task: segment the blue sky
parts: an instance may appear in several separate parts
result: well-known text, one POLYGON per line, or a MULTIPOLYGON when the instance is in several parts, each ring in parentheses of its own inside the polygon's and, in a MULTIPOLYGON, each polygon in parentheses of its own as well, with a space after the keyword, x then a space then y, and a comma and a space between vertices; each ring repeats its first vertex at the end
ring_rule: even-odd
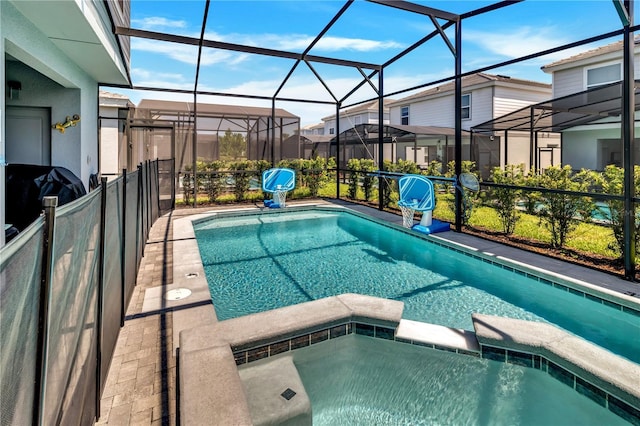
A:
MULTIPOLYGON (((463 71, 468 71, 621 28, 612 0, 577 0, 555 1, 528 0, 499 10, 464 20, 462 28, 463 71)), ((225 1, 212 0, 210 6, 205 35, 206 39, 301 53, 345 3, 337 0, 225 1)), ((429 18, 362 0, 356 0, 309 54, 379 64, 385 62, 435 29, 429 18)), ((272 96, 295 63, 291 60, 205 48, 202 57, 199 90, 250 95, 272 96)), ((142 39, 132 39, 131 72, 134 85, 193 90, 198 47, 142 39)), ((384 93, 390 93, 448 76, 453 73, 453 56, 441 38, 437 36, 384 70, 384 93)), ((169 1, 131 0, 131 28, 200 37, 205 0, 169 1)), ((330 89, 330 94, 305 64, 300 64, 280 93, 283 97, 330 101, 342 98, 363 78, 358 70, 348 67, 311 63, 330 89)), ((550 76, 539 69, 543 65, 616 40, 610 40, 488 72, 550 83, 550 76)), ((275 105, 300 116, 303 125, 317 123, 323 117, 335 113, 335 106, 282 102, 275 105)), ((430 1, 414 0, 415 3, 455 13, 463 13, 494 3, 486 1, 430 1)), ((272 102, 226 97, 201 97, 200 102, 252 105, 270 107, 272 102)), ((144 98, 191 100, 193 96, 154 92, 126 92, 135 103, 144 98)), ((377 96, 368 84, 345 101, 346 105, 377 96)), ((393 96, 396 100, 411 93, 393 96)), ((451 41, 454 35, 448 30, 451 41)))

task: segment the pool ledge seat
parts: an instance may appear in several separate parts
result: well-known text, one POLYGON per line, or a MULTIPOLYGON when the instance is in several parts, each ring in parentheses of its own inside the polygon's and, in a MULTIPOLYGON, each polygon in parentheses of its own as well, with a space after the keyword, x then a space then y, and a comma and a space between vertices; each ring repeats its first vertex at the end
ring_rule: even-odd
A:
POLYGON ((179 336, 180 402, 180 417, 182 425, 205 424, 231 425, 236 424, 252 424, 245 419, 252 417, 235 361, 233 352, 244 349, 253 348, 349 322, 359 322, 396 329, 401 319, 404 306, 402 302, 355 294, 344 294, 218 322, 181 331, 179 336))
POLYGON ((539 355, 592 384, 609 393, 616 396, 637 409, 640 405, 640 365, 618 356, 583 339, 570 334, 550 324, 473 313, 472 320, 478 342, 483 345, 539 355))

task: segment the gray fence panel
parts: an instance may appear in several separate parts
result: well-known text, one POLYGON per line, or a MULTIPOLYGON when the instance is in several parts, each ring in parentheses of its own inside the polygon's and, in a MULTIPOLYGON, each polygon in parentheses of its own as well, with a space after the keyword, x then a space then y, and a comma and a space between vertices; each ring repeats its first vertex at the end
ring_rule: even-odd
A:
POLYGON ((138 222, 139 218, 138 189, 138 181, 139 171, 127 174, 125 209, 126 210, 124 240, 125 260, 125 305, 128 306, 135 287, 138 264, 138 239, 139 227, 138 222))
POLYGON ((175 205, 175 191, 174 184, 175 180, 174 171, 174 159, 169 159, 167 160, 158 160, 158 186, 160 215, 164 214, 172 210, 175 205))
POLYGON ((95 323, 99 270, 101 190, 97 190, 56 210, 56 223, 53 246, 53 269, 50 291, 48 349, 48 358, 46 362, 46 385, 44 397, 44 424, 75 422, 82 418, 95 416, 95 403, 90 384, 95 381, 96 362, 95 351, 96 328, 95 323))
POLYGON ((159 198, 158 175, 158 160, 157 160, 153 162, 152 161, 149 176, 150 174, 150 198, 151 224, 155 223, 159 216, 159 198))
POLYGON ((42 267, 42 252, 44 236, 44 220, 40 218, 0 250, 0 335, 0 422, 1 426, 32 424, 33 406, 35 391, 36 353, 38 329, 38 314, 40 290, 40 278, 42 267))
POLYGON ((122 177, 109 183, 107 187, 107 193, 105 221, 105 254, 103 320, 102 362, 100 384, 100 389, 104 389, 110 363, 116 344, 120 328, 120 323, 122 292, 122 276, 121 272, 122 264, 121 258, 122 242, 122 228, 124 220, 122 214, 122 201, 124 181, 122 177))

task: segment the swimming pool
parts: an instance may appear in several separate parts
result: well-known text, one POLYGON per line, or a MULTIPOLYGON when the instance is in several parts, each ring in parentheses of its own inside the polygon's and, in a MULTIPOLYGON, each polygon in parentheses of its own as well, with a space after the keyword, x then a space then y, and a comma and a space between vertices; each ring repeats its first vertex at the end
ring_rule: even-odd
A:
POLYGON ((627 424, 623 419, 540 370, 438 350, 355 335, 350 335, 297 350, 292 353, 293 360, 311 402, 314 425, 486 424, 525 425, 576 424, 585 425, 608 425, 627 424))
POLYGON ((456 328, 472 330, 471 313, 481 313, 535 321, 548 321, 633 361, 640 362, 640 341, 629 337, 640 335, 640 317, 568 291, 559 289, 518 273, 451 250, 390 226, 386 226, 345 211, 302 210, 216 218, 196 223, 194 227, 204 267, 218 319, 222 320, 343 293, 358 293, 402 301, 405 305, 404 318, 456 328))

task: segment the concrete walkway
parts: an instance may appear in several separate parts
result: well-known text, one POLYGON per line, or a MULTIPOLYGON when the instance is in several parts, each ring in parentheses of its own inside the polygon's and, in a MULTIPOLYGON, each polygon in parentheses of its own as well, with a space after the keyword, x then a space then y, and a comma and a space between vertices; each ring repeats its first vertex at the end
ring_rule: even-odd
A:
MULTIPOLYGON (((127 311, 125 324, 120 333, 102 399, 100 418, 96 425, 173 425, 179 420, 176 408, 176 360, 173 349, 172 322, 173 318, 171 309, 161 309, 143 313, 142 308, 146 289, 169 286, 173 280, 173 219, 210 211, 217 208, 207 207, 203 208, 177 210, 160 218, 152 227, 141 264, 134 293, 127 311)), ((553 271, 608 288, 626 294, 640 294, 640 284, 629 282, 611 275, 509 247, 468 235, 449 232, 442 234, 444 238, 553 271)), ((390 222, 401 223, 402 217, 365 206, 340 201, 333 202, 390 222)))

